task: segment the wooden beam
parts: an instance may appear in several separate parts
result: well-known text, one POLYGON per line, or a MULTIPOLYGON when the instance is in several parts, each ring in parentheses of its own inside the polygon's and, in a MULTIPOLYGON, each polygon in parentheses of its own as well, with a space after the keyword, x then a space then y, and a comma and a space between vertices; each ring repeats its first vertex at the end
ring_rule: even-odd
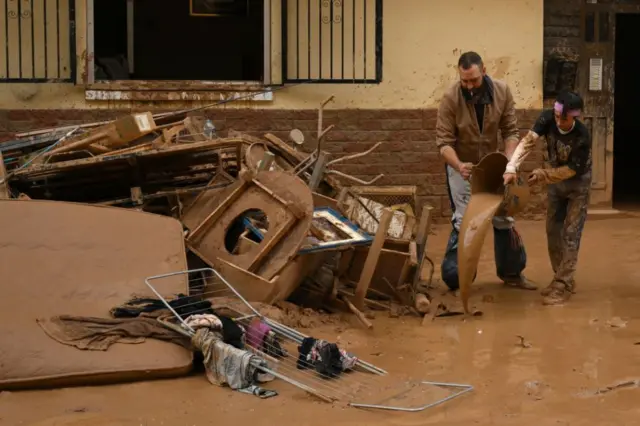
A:
POLYGON ((354 302, 355 306, 360 309, 364 309, 364 301, 369 287, 385 241, 387 231, 393 215, 393 211, 388 208, 384 208, 382 214, 378 228, 372 244, 370 247, 355 293, 354 302))
POLYGON ((325 170, 326 163, 330 160, 331 155, 324 151, 320 153, 315 165, 314 164, 313 172, 309 181, 309 187, 312 191, 316 191, 320 184, 323 179, 325 170))

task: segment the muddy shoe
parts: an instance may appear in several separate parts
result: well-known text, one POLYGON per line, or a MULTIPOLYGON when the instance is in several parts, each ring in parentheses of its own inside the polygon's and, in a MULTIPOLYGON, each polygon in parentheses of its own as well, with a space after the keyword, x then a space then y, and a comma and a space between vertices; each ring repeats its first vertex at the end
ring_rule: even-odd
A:
POLYGON ((509 279, 504 281, 504 284, 511 287, 523 289, 528 290, 537 290, 537 285, 523 276, 519 277, 521 278, 515 279, 509 279))
POLYGON ((544 297, 542 301, 543 305, 548 305, 546 306, 555 305, 561 305, 565 303, 570 298, 571 294, 569 291, 555 287, 553 287, 549 293, 544 297))
POLYGON ((549 285, 540 292, 542 296, 546 296, 550 295, 553 291, 554 289, 555 281, 552 281, 549 285))
MULTIPOLYGON (((556 281, 552 281, 549 285, 541 291, 541 295, 544 296, 548 296, 553 290, 556 287, 563 289, 562 285, 557 283, 556 281)), ((575 287, 574 283, 570 283, 572 284, 568 286, 569 293, 575 293, 574 288, 575 287)))

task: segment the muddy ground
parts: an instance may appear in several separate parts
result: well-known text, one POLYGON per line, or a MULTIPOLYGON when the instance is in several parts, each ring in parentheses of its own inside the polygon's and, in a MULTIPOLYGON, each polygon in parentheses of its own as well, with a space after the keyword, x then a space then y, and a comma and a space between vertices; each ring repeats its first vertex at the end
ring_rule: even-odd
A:
MULTIPOLYGON (((363 358, 388 370, 395 378, 407 375, 411 378, 473 384, 473 392, 434 408, 418 413, 371 412, 345 407, 344 403, 326 404, 282 383, 273 385, 281 394, 267 401, 210 385, 202 374, 180 379, 108 386, 39 391, 0 393, 0 425, 223 425, 240 424, 256 426, 269 425, 493 425, 543 426, 548 425, 629 425, 637 423, 640 411, 640 218, 596 220, 590 218, 585 231, 578 269, 577 295, 564 307, 542 307, 538 292, 503 288, 496 279, 491 238, 487 240, 471 303, 485 315, 462 323, 461 317, 438 318, 424 327, 418 317, 389 318, 387 314, 376 313, 373 332, 365 332, 356 321, 310 321, 305 333, 336 340, 363 358)), ((528 222, 518 224, 528 249, 528 276, 543 286, 551 279, 543 222, 528 222)), ((429 251, 437 264, 445 247, 448 229, 444 227, 431 237, 429 251)), ((424 402, 442 395, 442 391, 430 391, 424 396, 424 402)))

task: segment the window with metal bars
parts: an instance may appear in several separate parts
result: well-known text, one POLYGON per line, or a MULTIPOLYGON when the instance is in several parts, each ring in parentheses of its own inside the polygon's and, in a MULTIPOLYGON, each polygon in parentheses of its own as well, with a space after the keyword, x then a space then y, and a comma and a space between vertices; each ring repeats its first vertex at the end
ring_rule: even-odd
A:
POLYGON ((21 82, 27 83, 56 82, 75 82, 76 63, 75 40, 75 0, 0 0, 0 83, 21 82))
POLYGON ((382 79, 382 30, 383 0, 284 0, 286 6, 282 8, 283 58, 283 80, 288 83, 297 82, 332 83, 379 83, 382 79))

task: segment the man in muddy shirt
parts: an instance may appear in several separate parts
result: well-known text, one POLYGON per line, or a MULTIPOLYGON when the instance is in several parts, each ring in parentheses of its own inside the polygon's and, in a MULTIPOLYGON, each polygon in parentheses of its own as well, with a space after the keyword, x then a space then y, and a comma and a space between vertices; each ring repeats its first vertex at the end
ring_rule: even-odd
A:
POLYGON ((535 141, 545 135, 547 144, 546 149, 550 168, 533 170, 528 182, 548 185, 548 206, 546 227, 548 244, 548 250, 554 274, 551 284, 542 291, 544 304, 548 305, 563 304, 575 290, 574 277, 582 233, 587 214, 592 177, 591 138, 588 129, 578 118, 583 107, 583 101, 577 93, 567 92, 558 96, 553 109, 543 111, 533 127, 518 145, 508 165, 504 177, 505 185, 514 180, 519 167, 528 153, 535 149, 535 141))
MULTIPOLYGON (((518 144, 519 137, 513 97, 507 84, 501 81, 491 79, 487 74, 481 58, 476 52, 465 52, 459 59, 458 66, 460 81, 452 86, 444 95, 439 106, 436 128, 436 140, 440 153, 446 162, 446 173, 451 205, 453 211, 452 222, 453 227, 447 246, 441 269, 442 279, 452 291, 459 287, 458 276, 457 249, 459 229, 471 195, 470 181, 473 165, 486 155, 498 150, 498 133, 505 142, 505 153, 509 159, 518 144)), ((520 237, 513 225, 513 218, 495 217, 493 221, 494 233, 494 243, 497 274, 507 285, 534 291, 537 287, 523 276, 522 272, 526 266, 526 253, 520 237)))

